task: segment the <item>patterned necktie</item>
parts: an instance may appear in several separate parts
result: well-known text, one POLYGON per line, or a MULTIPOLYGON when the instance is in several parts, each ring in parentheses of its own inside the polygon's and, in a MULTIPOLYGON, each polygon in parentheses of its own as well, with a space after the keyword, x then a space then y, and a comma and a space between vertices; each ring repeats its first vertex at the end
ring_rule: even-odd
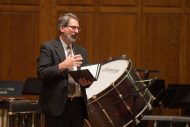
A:
MULTIPOLYGON (((67 57, 72 56, 72 50, 70 45, 68 45, 67 48, 67 57)), ((74 68, 72 67, 70 67, 69 70, 74 70, 74 68)))
POLYGON ((71 56, 72 54, 71 48, 69 44, 67 47, 67 56, 71 56))
MULTIPOLYGON (((76 87, 75 81, 74 81, 70 75, 68 75, 68 84, 69 82, 68 86, 69 92, 69 96, 71 96, 75 93, 76 87)), ((72 50, 70 45, 68 45, 67 48, 67 56, 72 56, 72 50)), ((73 69, 73 67, 69 68, 69 71, 72 71, 73 69)))

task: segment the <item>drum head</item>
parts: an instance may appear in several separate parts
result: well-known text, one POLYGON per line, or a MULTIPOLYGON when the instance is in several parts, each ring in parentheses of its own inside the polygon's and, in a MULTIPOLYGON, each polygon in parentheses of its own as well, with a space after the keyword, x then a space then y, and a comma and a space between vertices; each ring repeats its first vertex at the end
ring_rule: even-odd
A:
POLYGON ((90 87, 86 89, 86 91, 88 99, 91 98, 93 97, 91 96, 95 96, 97 95, 107 88, 113 83, 118 80, 121 76, 126 70, 129 64, 129 61, 125 59, 120 59, 118 60, 114 60, 104 64, 101 66, 101 70, 100 71, 98 80, 93 83, 90 87))

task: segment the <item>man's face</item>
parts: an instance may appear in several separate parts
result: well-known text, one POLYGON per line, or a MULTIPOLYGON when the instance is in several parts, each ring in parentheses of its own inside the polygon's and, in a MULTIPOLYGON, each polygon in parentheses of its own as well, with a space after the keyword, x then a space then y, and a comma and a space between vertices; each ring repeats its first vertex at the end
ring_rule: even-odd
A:
POLYGON ((75 42, 78 36, 79 30, 80 30, 78 21, 74 19, 71 18, 69 21, 68 25, 65 27, 61 27, 60 29, 64 36, 64 40, 65 38, 66 40, 65 39, 66 43, 71 43, 75 42))

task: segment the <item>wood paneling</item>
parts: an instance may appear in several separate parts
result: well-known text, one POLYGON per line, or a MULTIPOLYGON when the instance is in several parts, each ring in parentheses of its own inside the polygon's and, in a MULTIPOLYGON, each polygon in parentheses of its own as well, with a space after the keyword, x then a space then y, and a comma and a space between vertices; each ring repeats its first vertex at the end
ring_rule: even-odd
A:
POLYGON ((168 82, 179 82, 179 78, 177 78, 179 73, 179 53, 180 49, 179 46, 180 42, 181 22, 177 19, 181 19, 180 15, 162 15, 146 14, 144 17, 143 31, 144 29, 143 36, 142 49, 146 49, 145 50, 141 52, 141 53, 143 57, 142 62, 144 66, 145 67, 157 69, 161 71, 161 78, 165 79, 165 78, 169 79, 168 82))
POLYGON ((137 44, 137 15, 133 14, 121 14, 117 13, 112 14, 108 13, 106 14, 104 13, 97 16, 95 22, 95 26, 94 31, 95 29, 94 38, 95 36, 93 45, 94 49, 94 55, 93 57, 95 61, 107 59, 110 55, 112 57, 121 56, 122 54, 126 54, 131 58, 136 58, 137 44))
POLYGON ((148 6, 161 7, 178 7, 183 4, 183 0, 143 0, 144 2, 144 6, 148 6))
POLYGON ((94 29, 93 31, 94 25, 94 17, 93 13, 78 13, 77 15, 79 16, 80 20, 80 26, 82 29, 79 35, 78 42, 78 43, 82 45, 87 49, 88 49, 88 57, 90 62, 94 61, 93 60, 93 56, 94 52, 93 44, 95 43, 93 39, 94 35, 94 29))
POLYGON ((98 3, 100 3, 100 5, 109 6, 126 6, 124 7, 129 6, 137 6, 138 2, 138 0, 110 0, 112 1, 108 0, 102 0, 98 3))
POLYGON ((189 41, 190 43, 190 35, 189 37, 190 33, 190 15, 188 15, 190 14, 186 15, 185 21, 185 25, 184 27, 185 29, 184 36, 185 34, 184 39, 185 40, 183 44, 182 42, 181 49, 182 54, 181 52, 180 57, 181 58, 180 61, 181 64, 180 69, 181 70, 180 77, 181 82, 190 82, 190 65, 189 67, 190 63, 190 51, 189 49, 190 45, 189 41))
POLYGON ((184 6, 189 8, 190 6, 190 1, 189 0, 185 0, 185 2, 184 6))
POLYGON ((38 45, 38 24, 39 26, 38 19, 38 14, 36 13, 28 13, 6 12, 0 14, 0 26, 1 28, 0 47, 1 60, 0 65, 1 69, 0 74, 1 79, 15 79, 19 80, 24 79, 28 76, 35 76, 35 61, 37 53, 38 45))
POLYGON ((38 0, 26 0, 28 1, 24 0, 0 0, 0 4, 3 5, 38 5, 39 4, 38 0))
POLYGON ((84 6, 89 5, 93 5, 94 1, 93 3, 93 0, 55 0, 57 5, 78 5, 82 6, 80 5, 84 6))

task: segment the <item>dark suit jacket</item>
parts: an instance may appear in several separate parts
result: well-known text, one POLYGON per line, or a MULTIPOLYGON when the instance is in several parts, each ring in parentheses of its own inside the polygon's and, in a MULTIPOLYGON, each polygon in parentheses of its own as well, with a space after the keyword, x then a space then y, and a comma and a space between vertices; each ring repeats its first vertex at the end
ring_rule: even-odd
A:
MULTIPOLYGON (((64 109, 65 104, 68 93, 68 71, 67 69, 62 72, 59 71, 58 66, 59 63, 65 60, 66 56, 65 55, 64 49, 61 42, 59 38, 54 40, 53 40, 43 44, 40 48, 40 54, 37 60, 37 73, 38 77, 42 80, 44 84, 41 93, 40 98, 40 102, 42 110, 45 114, 46 115, 53 116, 57 116, 61 115, 64 109)), ((87 64, 87 54, 85 49, 76 44, 73 44, 73 49, 75 54, 81 54, 83 58, 83 64, 81 65, 87 64)), ((86 88, 81 86, 82 96, 83 94, 85 105, 85 111, 87 109, 86 105, 87 105, 87 98, 85 89, 86 88)), ((86 115, 87 117, 87 113, 86 111, 86 115)))

